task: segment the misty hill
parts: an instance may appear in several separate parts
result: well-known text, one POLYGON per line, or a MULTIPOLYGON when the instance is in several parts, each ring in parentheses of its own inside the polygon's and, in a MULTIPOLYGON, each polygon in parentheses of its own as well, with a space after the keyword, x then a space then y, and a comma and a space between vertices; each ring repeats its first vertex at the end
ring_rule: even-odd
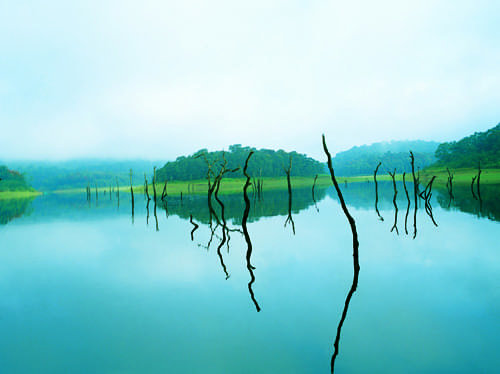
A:
POLYGON ((484 132, 477 132, 470 136, 465 137, 458 141, 446 142, 439 145, 435 153, 437 160, 435 166, 443 166, 456 168, 477 167, 479 162, 481 162, 481 166, 487 168, 500 168, 500 124, 484 132))
POLYGON ((20 172, 13 170, 9 170, 9 168, 5 166, 0 166, 0 192, 7 191, 26 191, 33 190, 26 181, 24 177, 20 172))
MULTIPOLYGON (((239 144, 229 146, 229 151, 224 153, 224 156, 228 163, 226 168, 230 169, 241 168, 238 172, 226 174, 226 177, 243 177, 242 168, 250 151, 254 151, 248 165, 248 174, 254 177, 281 177, 286 175, 283 169, 289 165, 290 155, 292 158, 291 176, 312 176, 324 172, 324 164, 305 155, 294 152, 286 152, 282 150, 257 149, 248 147, 243 147, 239 144)), ((211 163, 217 160, 214 164, 212 171, 217 174, 223 159, 223 151, 208 152, 206 149, 202 149, 192 155, 179 157, 174 161, 166 163, 161 169, 157 170, 157 180, 160 182, 178 180, 187 180, 204 179, 207 175, 207 164, 203 156, 211 163)))
POLYGON ((435 142, 418 140, 416 141, 398 141, 382 142, 352 148, 344 152, 339 152, 332 161, 336 174, 343 176, 366 175, 371 175, 379 162, 382 162, 380 172, 384 172, 396 170, 398 173, 409 172, 411 171, 409 152, 411 150, 415 157, 415 167, 424 167, 430 165, 436 161, 434 153, 440 143, 435 142))
POLYGON ((116 186, 117 179, 120 186, 126 185, 130 185, 129 170, 133 169, 133 184, 142 184, 144 181, 144 173, 147 173, 148 179, 153 173, 153 167, 164 163, 159 161, 133 160, 78 159, 80 160, 60 161, 61 162, 44 161, 40 162, 34 161, 13 161, 8 163, 24 174, 28 182, 36 189, 42 191, 51 191, 61 189, 82 188, 86 187, 89 182, 92 188, 97 184, 98 187, 103 187, 116 186))

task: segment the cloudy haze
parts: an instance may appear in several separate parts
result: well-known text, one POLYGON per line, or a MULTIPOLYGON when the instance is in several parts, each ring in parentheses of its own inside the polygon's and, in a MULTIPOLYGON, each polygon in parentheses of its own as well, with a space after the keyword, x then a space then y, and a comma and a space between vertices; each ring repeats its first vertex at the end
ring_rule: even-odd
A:
POLYGON ((500 120, 500 52, 499 1, 293 1, 184 0, 180 1, 29 1, 15 0, 0 3, 0 158, 62 159, 79 157, 150 158, 168 160, 201 148, 222 149, 236 143, 263 148, 294 150, 322 159, 320 134, 325 133, 332 154, 358 145, 393 139, 453 140, 495 126, 500 120))

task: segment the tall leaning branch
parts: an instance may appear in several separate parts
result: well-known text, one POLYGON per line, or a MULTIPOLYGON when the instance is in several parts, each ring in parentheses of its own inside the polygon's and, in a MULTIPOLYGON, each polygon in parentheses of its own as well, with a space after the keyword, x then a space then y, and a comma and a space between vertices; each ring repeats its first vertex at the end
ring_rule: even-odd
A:
POLYGON ((243 173, 246 178, 246 181, 243 188, 243 194, 244 198, 245 206, 242 219, 242 228, 245 240, 247 244, 247 251, 246 256, 247 266, 251 279, 248 285, 249 293, 258 313, 261 309, 255 297, 252 286, 255 281, 255 277, 253 271, 255 268, 251 263, 251 256, 253 248, 250 237, 248 232, 247 223, 248 218, 250 209, 250 202, 247 190, 251 183, 250 182, 251 179, 247 172, 248 164, 250 158, 254 152, 250 151, 248 155, 243 169, 243 173))
POLYGON ((349 212, 346 205, 342 194, 334 174, 334 169, 333 171, 331 156, 326 145, 325 137, 323 134, 322 138, 324 150, 327 156, 327 163, 331 178, 338 195, 342 209, 347 218, 352 231, 353 243, 353 264, 354 270, 352 286, 351 287, 346 298, 344 307, 341 319, 337 328, 337 333, 334 345, 334 353, 331 360, 331 373, 333 373, 335 360, 338 355, 341 330, 347 314, 349 304, 352 297, 357 288, 360 268, 359 263, 359 244, 357 231, 355 221, 349 212))

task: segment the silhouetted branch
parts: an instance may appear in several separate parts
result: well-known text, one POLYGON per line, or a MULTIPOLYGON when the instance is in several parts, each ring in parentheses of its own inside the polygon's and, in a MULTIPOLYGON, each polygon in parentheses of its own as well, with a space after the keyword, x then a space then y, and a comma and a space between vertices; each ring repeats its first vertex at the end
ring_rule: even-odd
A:
MULTIPOLYGON (((167 196, 167 180, 165 179, 164 185, 161 197, 161 200, 164 201, 167 196)), ((188 187, 189 189, 189 184, 188 187)))
POLYGON ((452 183, 454 175, 452 174, 448 168, 446 168, 448 175, 448 177, 446 185, 450 198, 450 203, 452 198, 453 199, 454 199, 453 192, 453 185, 452 183))
POLYGON ((145 193, 147 197, 148 202, 150 199, 151 201, 150 195, 149 197, 148 187, 148 183, 146 173, 144 173, 144 178, 145 182, 144 183, 145 189, 145 193))
POLYGON ((156 166, 154 166, 153 183, 154 202, 156 206, 157 199, 156 188, 156 166))

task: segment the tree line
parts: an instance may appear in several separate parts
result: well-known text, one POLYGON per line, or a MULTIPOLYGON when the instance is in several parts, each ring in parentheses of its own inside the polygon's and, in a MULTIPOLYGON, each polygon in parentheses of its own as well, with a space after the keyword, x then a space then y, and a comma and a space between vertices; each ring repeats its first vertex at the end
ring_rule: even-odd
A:
POLYGON ((248 173, 253 177, 281 177, 285 175, 285 167, 289 165, 290 157, 292 158, 291 176, 315 176, 313 175, 324 173, 325 169, 324 165, 318 161, 297 152, 287 152, 283 150, 257 149, 236 144, 230 146, 228 151, 214 151, 210 152, 206 149, 202 149, 189 156, 180 156, 174 161, 168 162, 156 172, 156 178, 158 182, 169 181, 182 181, 202 179, 207 178, 207 166, 209 166, 213 175, 217 175, 225 159, 227 162, 227 169, 241 168, 233 173, 228 173, 226 177, 231 178, 243 178, 242 167, 250 151, 253 151, 252 162, 248 167, 248 173))
POLYGON ((477 132, 472 135, 465 137, 458 141, 446 142, 439 145, 435 153, 437 160, 435 166, 443 166, 455 168, 473 168, 477 167, 480 161, 482 167, 487 168, 500 168, 500 124, 484 132, 477 132))
POLYGON ((11 170, 6 166, 0 166, 0 191, 26 191, 33 190, 26 181, 23 175, 17 171, 11 170))

